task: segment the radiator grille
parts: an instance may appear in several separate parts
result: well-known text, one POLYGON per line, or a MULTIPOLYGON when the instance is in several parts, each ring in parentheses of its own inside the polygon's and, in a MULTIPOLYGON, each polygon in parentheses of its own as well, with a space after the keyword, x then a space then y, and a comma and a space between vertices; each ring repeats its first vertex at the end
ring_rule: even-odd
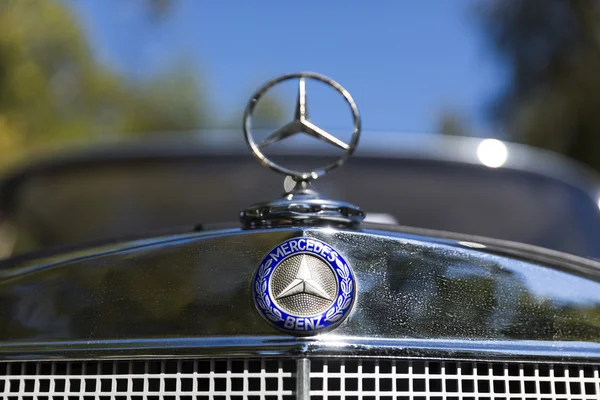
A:
POLYGON ((12 400, 41 399, 53 400, 58 399, 141 399, 245 399, 286 400, 294 398, 295 384, 295 364, 294 360, 235 359, 233 360, 191 360, 91 362, 44 362, 0 363, 0 393, 3 393, 2 399, 12 400))
POLYGON ((441 361, 350 359, 322 359, 311 361, 310 384, 311 400, 330 399, 377 399, 381 400, 424 399, 432 400, 505 399, 600 399, 599 373, 597 366, 585 365, 498 363, 485 363, 441 361))
MULTIPOLYGON (((90 399, 125 400, 148 399, 215 400, 290 400, 295 398, 296 380, 296 365, 294 360, 272 359, 201 359, 195 360, 121 361, 99 362, 14 362, 0 363, 0 398, 10 400, 90 399)), ((530 399, 600 399, 600 382, 598 366, 589 365, 529 363, 503 363, 341 358, 311 359, 310 380, 310 400, 411 400, 530 399)))

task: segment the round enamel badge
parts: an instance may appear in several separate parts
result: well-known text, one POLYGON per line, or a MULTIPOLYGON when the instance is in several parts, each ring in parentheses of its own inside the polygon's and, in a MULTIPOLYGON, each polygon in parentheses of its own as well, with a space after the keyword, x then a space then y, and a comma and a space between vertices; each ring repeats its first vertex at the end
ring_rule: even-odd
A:
POLYGON ((278 328, 292 333, 309 335, 335 327, 347 317, 353 305, 356 292, 356 285, 354 275, 347 261, 332 246, 313 238, 301 237, 285 241, 269 252, 263 260, 254 277, 254 301, 259 312, 266 320, 278 328))

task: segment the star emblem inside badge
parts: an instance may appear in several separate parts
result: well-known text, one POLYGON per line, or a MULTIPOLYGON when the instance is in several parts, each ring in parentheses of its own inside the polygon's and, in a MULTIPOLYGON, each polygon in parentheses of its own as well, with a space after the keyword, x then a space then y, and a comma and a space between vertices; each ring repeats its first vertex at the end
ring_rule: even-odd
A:
POLYGON ((331 298, 316 280, 313 280, 308 263, 309 256, 303 254, 298 271, 294 280, 284 289, 279 294, 276 298, 280 299, 297 294, 305 293, 328 300, 331 300, 331 298))

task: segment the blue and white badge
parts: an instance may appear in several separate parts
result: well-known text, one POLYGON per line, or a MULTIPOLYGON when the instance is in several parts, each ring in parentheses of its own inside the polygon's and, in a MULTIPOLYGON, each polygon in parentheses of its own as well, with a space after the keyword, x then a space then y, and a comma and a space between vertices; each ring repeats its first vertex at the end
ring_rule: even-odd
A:
POLYGON ((356 292, 356 284, 354 275, 349 265, 339 252, 327 244, 314 238, 300 237, 285 241, 269 252, 263 260, 254 277, 254 298, 257 309, 266 320, 280 329, 297 334, 309 335, 335 327, 347 317, 353 305, 356 292))

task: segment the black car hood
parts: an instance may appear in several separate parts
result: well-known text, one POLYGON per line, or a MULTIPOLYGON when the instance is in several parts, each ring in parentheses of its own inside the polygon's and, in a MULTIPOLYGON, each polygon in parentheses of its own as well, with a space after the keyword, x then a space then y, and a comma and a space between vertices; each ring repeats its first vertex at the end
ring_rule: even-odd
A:
POLYGON ((600 268, 597 262, 536 248, 473 238, 451 239, 438 232, 436 236, 421 236, 427 232, 405 228, 381 230, 372 225, 356 230, 341 230, 325 228, 297 228, 254 230, 234 229, 175 235, 110 244, 34 260, 16 260, 0 269, 0 351, 9 352, 26 345, 62 342, 70 345, 97 342, 237 337, 250 338, 294 339, 267 325, 256 310, 252 299, 251 280, 261 260, 268 251, 287 239, 302 236, 317 238, 339 249, 355 271, 358 293, 354 310, 342 326, 320 337, 369 338, 373 340, 413 339, 490 341, 507 340, 532 340, 597 342, 600 338, 600 268))

